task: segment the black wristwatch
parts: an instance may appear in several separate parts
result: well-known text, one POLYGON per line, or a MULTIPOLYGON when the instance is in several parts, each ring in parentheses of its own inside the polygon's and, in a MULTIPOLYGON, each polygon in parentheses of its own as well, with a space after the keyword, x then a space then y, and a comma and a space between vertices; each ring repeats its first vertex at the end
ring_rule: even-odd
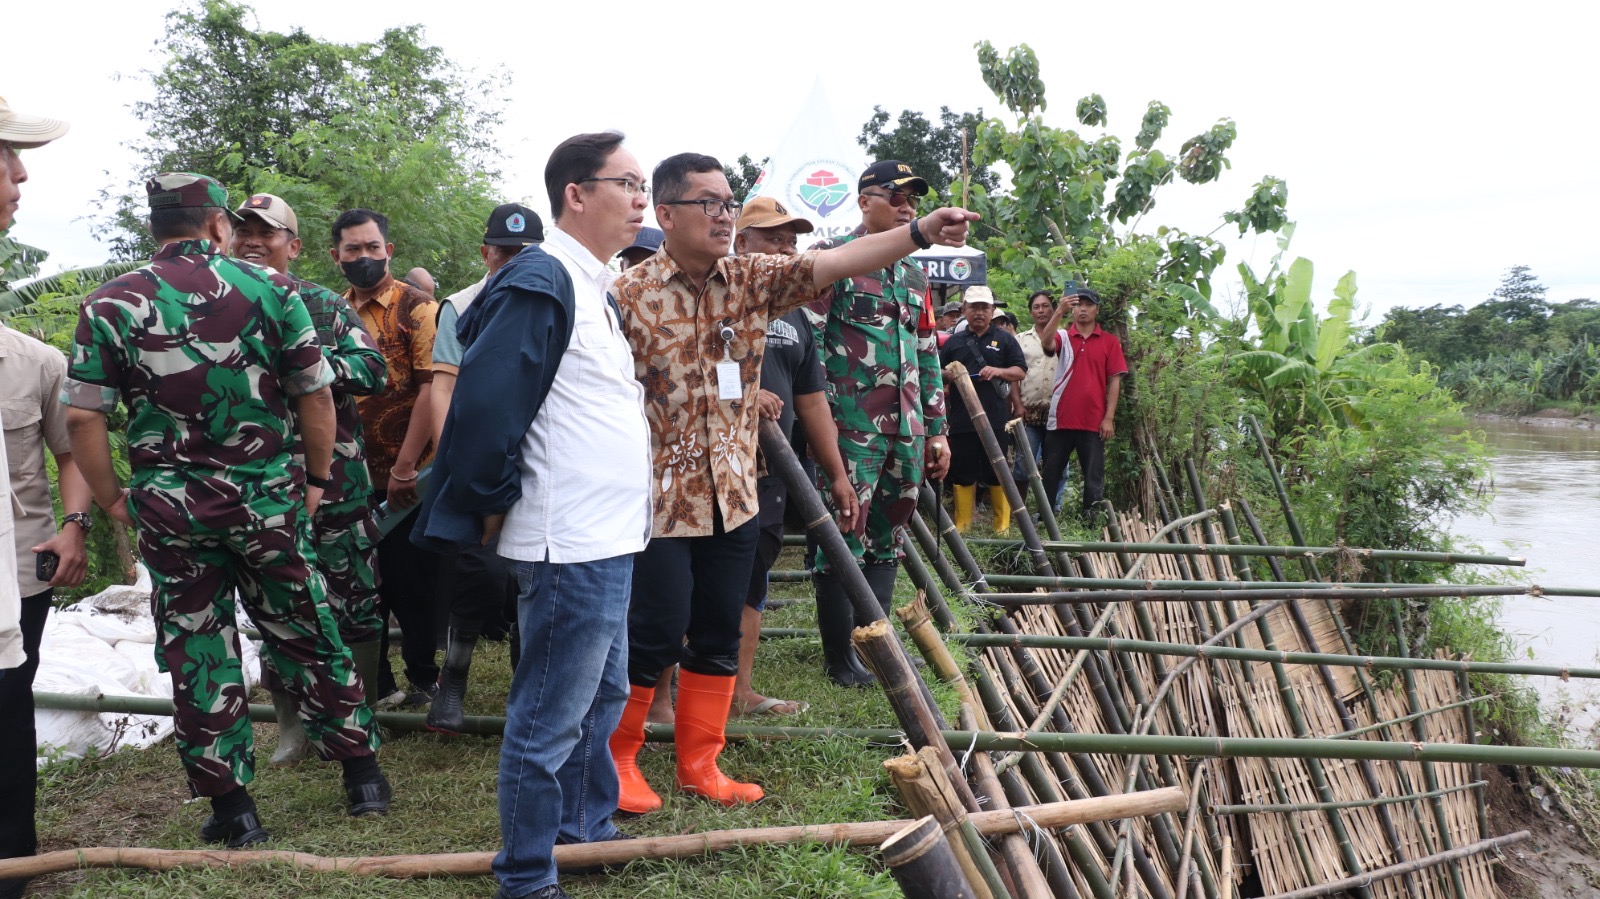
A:
POLYGON ((932 243, 920 230, 920 218, 915 218, 910 224, 910 235, 913 242, 919 249, 925 250, 932 248, 932 243))
POLYGON ((329 477, 320 477, 312 475, 308 470, 305 475, 305 481, 307 485, 319 488, 325 490, 330 489, 332 485, 331 478, 331 472, 329 477))
POLYGON ((69 522, 78 524, 86 534, 93 530, 93 522, 91 517, 88 513, 80 512, 73 512, 64 516, 62 522, 63 526, 69 522))

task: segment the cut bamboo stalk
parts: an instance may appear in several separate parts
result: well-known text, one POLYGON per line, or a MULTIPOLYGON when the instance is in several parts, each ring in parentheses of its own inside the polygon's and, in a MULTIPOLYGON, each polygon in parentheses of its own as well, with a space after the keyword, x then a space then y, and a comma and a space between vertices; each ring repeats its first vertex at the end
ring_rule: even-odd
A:
MULTIPOLYGON (((1069 541, 1052 539, 1043 542, 1045 551, 1075 554, 1100 553, 1139 553, 1157 555, 1200 555, 1234 557, 1296 558, 1305 557, 1319 558, 1336 554, 1350 554, 1364 561, 1411 561, 1432 562, 1449 565, 1476 564, 1512 567, 1526 567, 1526 558, 1501 555, 1353 547, 1266 545, 1211 543, 1176 544, 1168 543, 1134 542, 1115 539, 1108 541, 1069 541)), ((969 545, 1013 549, 1022 548, 1022 541, 1014 538, 968 537, 969 545)), ((792 545, 804 545, 802 539, 792 545)))
POLYGON ((931 517, 936 526, 932 528, 949 547, 952 559, 966 579, 972 593, 988 593, 989 589, 984 573, 972 555, 931 486, 924 481, 919 491, 919 503, 923 512, 931 517))
MULTIPOLYGON (((1480 790, 1488 785, 1486 781, 1476 781, 1453 787, 1443 788, 1435 793, 1420 793, 1397 796, 1386 796, 1372 799, 1343 801, 1332 803, 1332 807, 1347 809, 1370 807, 1416 801, 1471 790, 1480 790)), ((1210 815, 1222 815, 1305 812, 1322 810, 1331 804, 1311 803, 1300 804, 1288 803, 1284 804, 1232 805, 1210 805, 1207 810, 1210 815)))
POLYGON ((891 836, 880 846, 885 862, 907 899, 978 899, 971 884, 935 819, 927 816, 891 836))
MULTIPOLYGON (((1454 848, 1448 816, 1441 796, 1436 770, 1431 762, 1422 762, 1423 779, 1427 792, 1434 794, 1428 801, 1433 811, 1441 848, 1446 854, 1454 848)), ((1427 741, 1427 721, 1417 714, 1423 710, 1417 692, 1415 673, 1407 670, 1402 672, 1404 692, 1410 713, 1416 718, 1410 723, 1417 741, 1427 741)), ((1458 861, 1452 858, 1445 863, 1453 896, 1463 899, 1467 896, 1458 861)), ((1402 654, 1408 654, 1408 638, 1400 605, 1397 601, 1392 604, 1395 626, 1396 645, 1402 654)))
MULTIPOLYGON (((216 850, 178 850, 123 847, 94 847, 51 852, 36 856, 0 860, 0 878, 31 877, 75 869, 125 867, 164 870, 200 867, 244 867, 264 863, 293 865, 303 869, 400 878, 489 875, 494 852, 356 857, 325 857, 290 851, 216 850)), ((556 846, 554 855, 558 868, 622 865, 636 859, 682 859, 749 846, 797 843, 874 847, 913 822, 907 819, 877 822, 822 824, 716 831, 695 834, 556 846)), ((1019 810, 1040 827, 1051 829, 1126 816, 1142 816, 1180 809, 1186 800, 1181 790, 1172 790, 1027 807, 1019 810)), ((1021 832, 1023 826, 1014 810, 975 813, 970 818, 980 834, 987 836, 1021 832)))
MULTIPOLYGON (((1249 418, 1249 422, 1258 444, 1259 451, 1268 470, 1285 518, 1285 523, 1290 532, 1292 538, 1297 545, 1305 545, 1307 542, 1301 529, 1279 469, 1265 437, 1264 432, 1253 413, 1249 418)), ((1320 579, 1318 569, 1310 558, 1301 557, 1301 562, 1309 578, 1320 579)))
MULTIPOLYGON (((1162 527, 1154 536, 1159 537, 1171 535, 1190 525, 1207 521, 1219 514, 1213 509, 1206 509, 1192 515, 1175 519, 1162 527)), ((1133 580, 1142 567, 1150 554, 1142 553, 1124 575, 1124 579, 1133 580)), ((1175 550, 1179 548, 1179 544, 1157 544, 1175 550)), ((1193 544, 1180 544, 1185 550, 1193 544)))
MULTIPOLYGON (((1039 511, 1039 518, 1044 523, 1048 540, 1045 545, 1061 542, 1062 538, 1052 498, 1048 496, 1035 460, 1027 428, 1020 418, 1007 423, 1006 430, 1012 436, 1014 453, 1021 462, 1029 483, 1029 492, 1033 497, 1039 511)), ((1057 567, 1066 572, 1070 564, 1063 552, 1057 559, 1057 567)), ((1014 545, 1020 546, 1022 542, 1018 541, 1014 545)), ((998 542, 1004 538, 993 538, 998 542)))
POLYGON ((928 700, 927 688, 916 674, 888 622, 881 619, 852 632, 852 643, 878 679, 912 748, 932 747, 939 755, 941 764, 961 800, 962 806, 970 812, 978 811, 979 807, 947 744, 939 736, 946 727, 936 706, 928 700))
POLYGON ((1264 899, 1313 899, 1331 895, 1403 873, 1417 871, 1503 848, 1530 838, 1531 834, 1527 831, 1520 831, 1509 835, 1484 840, 1456 849, 1438 853, 1406 863, 1373 870, 1360 877, 1327 883, 1277 894, 1264 899))
MULTIPOLYGON (((1466 671, 1459 671, 1457 675, 1459 687, 1465 699, 1465 713, 1468 743, 1478 743, 1478 732, 1473 702, 1480 697, 1474 697, 1471 690, 1470 678, 1466 671)), ((1489 831, 1487 815, 1487 795, 1479 792, 1475 805, 1478 818, 1480 835, 1486 835, 1489 831)), ((1481 780, 1481 770, 1479 764, 1472 764, 1470 774, 1474 781, 1481 780)))
POLYGON ((998 882, 999 878, 987 853, 980 846, 975 852, 965 841, 962 829, 968 817, 939 760, 937 752, 929 746, 915 752, 885 760, 884 766, 908 810, 936 823, 951 855, 975 899, 995 899, 996 895, 1009 899, 1009 893, 998 882))
POLYGON ((965 405, 971 421, 997 480, 1012 508, 1012 516, 1031 558, 1035 573, 1045 576, 1053 576, 1054 570, 1043 549, 1029 510, 1014 480, 1003 450, 973 385, 965 365, 953 362, 943 369, 947 386, 952 387, 965 405))

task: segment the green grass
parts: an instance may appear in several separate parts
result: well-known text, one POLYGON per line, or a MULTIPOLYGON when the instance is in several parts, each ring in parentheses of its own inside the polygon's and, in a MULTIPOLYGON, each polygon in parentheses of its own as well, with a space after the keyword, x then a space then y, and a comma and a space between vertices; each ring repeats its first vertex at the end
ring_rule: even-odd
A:
MULTIPOLYGON (((287 770, 264 765, 276 742, 275 726, 257 725, 257 755, 263 762, 250 788, 273 839, 266 847, 335 856, 494 851, 499 844, 495 786, 500 740, 427 734, 388 735, 379 757, 397 793, 389 816, 354 820, 345 815, 338 766, 308 762, 287 770)), ((641 765, 666 802, 662 811, 620 823, 635 836, 681 834, 723 829, 885 819, 904 816, 881 764, 901 750, 838 737, 817 741, 730 744, 721 761, 729 775, 762 783, 769 798, 754 806, 730 809, 674 792, 671 748, 642 752, 641 765)), ((204 848, 196 831, 209 812, 208 802, 188 802, 187 788, 170 742, 146 750, 48 766, 41 774, 38 821, 42 851, 93 846, 137 846, 182 849, 204 848)), ((580 899, 620 897, 892 897, 900 892, 871 853, 813 846, 760 847, 689 860, 636 862, 616 874, 562 878, 563 887, 580 899)), ((143 871, 103 870, 57 874, 35 881, 34 895, 61 897, 167 897, 220 896, 275 899, 292 896, 363 897, 488 897, 496 888, 491 877, 408 881, 305 872, 282 865, 238 870, 143 871)), ((885 726, 895 720, 881 691, 842 690, 827 683, 821 673, 821 646, 815 638, 767 641, 757 655, 755 687, 765 694, 810 702, 808 713, 780 722, 819 726, 885 726)), ((467 705, 468 714, 503 714, 510 673, 506 644, 486 643, 476 654, 467 705)), ((815 627, 808 584, 774 584, 773 595, 803 600, 767 614, 770 626, 815 627)), ((947 711, 953 707, 950 691, 936 684, 933 692, 947 711)), ((799 552, 791 549, 776 567, 799 567, 799 552)), ((912 594, 902 573, 899 595, 912 594)))

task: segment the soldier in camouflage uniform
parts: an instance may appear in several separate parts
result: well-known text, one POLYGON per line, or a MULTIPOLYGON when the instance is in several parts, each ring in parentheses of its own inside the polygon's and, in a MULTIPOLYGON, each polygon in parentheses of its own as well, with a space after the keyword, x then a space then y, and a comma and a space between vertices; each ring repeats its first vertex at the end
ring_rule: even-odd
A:
POLYGON ((148 181, 151 235, 163 246, 148 266, 99 287, 82 305, 63 399, 68 405, 72 448, 97 502, 117 520, 137 526, 141 555, 152 576, 158 665, 172 677, 178 752, 193 791, 211 798, 213 813, 199 829, 203 839, 236 847, 268 839, 245 786, 254 776, 254 756, 236 633, 235 590, 263 636, 266 654, 286 681, 309 737, 322 759, 340 761, 351 815, 386 813, 391 793, 373 754, 379 740, 350 657, 339 638, 314 559, 310 516, 328 486, 335 426, 330 384, 335 375, 321 354, 307 310, 290 278, 221 255, 232 231, 225 189, 204 175, 159 174, 148 181), (131 485, 121 489, 112 465, 105 418, 120 399, 126 406, 131 485), (290 401, 306 453, 304 466, 295 459, 290 401))
MULTIPOLYGON (((288 265, 302 250, 296 213, 283 199, 269 194, 256 194, 235 211, 242 220, 234 230, 231 255, 291 277, 316 330, 325 360, 332 369, 336 428, 329 485, 312 520, 318 567, 325 582, 328 603, 341 638, 350 651, 367 692, 368 706, 374 704, 382 622, 378 611, 377 538, 374 491, 366 464, 361 420, 355 397, 381 392, 387 381, 387 361, 348 303, 333 291, 289 274, 288 265)), ((273 698, 279 725, 279 742, 271 764, 289 764, 302 760, 311 749, 292 699, 274 667, 264 663, 262 680, 273 698)))
MULTIPOLYGON (((808 308, 829 382, 829 399, 839 431, 839 447, 862 508, 854 528, 844 536, 887 616, 897 571, 898 533, 914 510, 922 478, 943 478, 950 460, 945 430, 945 408, 933 313, 926 295, 928 283, 923 270, 908 256, 885 269, 837 282, 808 308)), ((887 159, 867 168, 857 184, 863 223, 852 235, 817 245, 826 248, 913 223, 917 200, 928 188, 905 163, 887 159)), ((813 572, 828 675, 834 682, 848 686, 866 685, 872 680, 848 645, 852 623, 860 626, 838 580, 819 551, 813 572)))

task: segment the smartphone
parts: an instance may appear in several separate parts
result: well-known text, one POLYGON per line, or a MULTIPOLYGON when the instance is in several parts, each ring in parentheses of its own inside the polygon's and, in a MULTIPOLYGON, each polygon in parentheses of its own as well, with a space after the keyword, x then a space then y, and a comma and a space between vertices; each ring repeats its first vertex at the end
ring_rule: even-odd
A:
POLYGON ((36 561, 35 576, 39 581, 48 582, 54 578, 60 561, 59 555, 52 551, 44 551, 36 554, 36 561))

